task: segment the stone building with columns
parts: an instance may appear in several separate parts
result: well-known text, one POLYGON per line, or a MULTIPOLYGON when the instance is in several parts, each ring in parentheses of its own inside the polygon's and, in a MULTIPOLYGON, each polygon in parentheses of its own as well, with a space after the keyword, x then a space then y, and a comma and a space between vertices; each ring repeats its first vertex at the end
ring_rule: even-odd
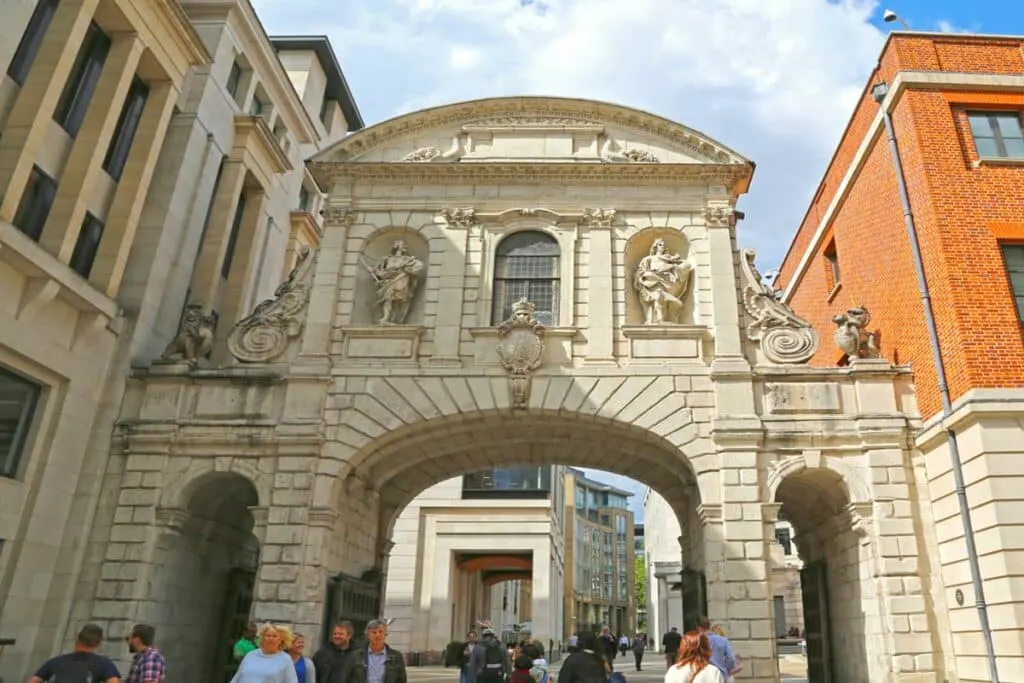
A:
POLYGON ((94 598, 111 594, 109 558, 126 559, 116 527, 126 518, 109 504, 117 499, 142 501, 148 494, 121 493, 123 482, 156 483, 167 472, 125 473, 125 457, 111 439, 131 368, 183 350, 175 341, 186 302, 195 304, 199 349, 272 292, 303 246, 317 247, 323 224, 317 212, 322 192, 303 160, 363 125, 325 38, 269 40, 247 1, 159 0, 12 0, 0 9, 0 61, 8 67, 0 85, 0 638, 15 639, 0 661, 0 678, 23 679, 46 657, 67 646, 76 626, 92 618, 106 623, 108 638, 119 643, 124 628, 106 621, 113 613, 94 610, 94 598))
MULTIPOLYGON (((311 176, 327 196, 319 248, 298 250, 295 266, 271 297, 254 306, 234 278, 218 278, 200 248, 192 292, 203 318, 177 336, 183 359, 135 363, 124 391, 99 488, 82 567, 73 570, 74 600, 40 589, 70 620, 48 622, 59 633, 94 619, 117 638, 136 620, 154 623, 177 663, 166 683, 216 677, 231 626, 248 617, 286 622, 314 640, 330 620, 380 615, 397 517, 425 488, 460 474, 499 466, 572 464, 631 476, 657 490, 679 521, 679 557, 688 567, 681 610, 705 613, 727 628, 752 681, 779 681, 769 562, 779 510, 798 528, 807 603, 815 606, 807 653, 816 674, 834 670, 836 680, 942 681, 951 675, 941 651, 948 631, 927 528, 932 516, 909 440, 918 423, 910 371, 878 358, 838 368, 811 368, 819 334, 764 285, 751 252, 736 245, 736 202, 752 181, 753 164, 728 147, 683 125, 623 106, 573 99, 522 97, 464 102, 408 114, 347 136, 312 159, 311 176), (225 310, 246 317, 228 326, 225 310), (211 346, 210 360, 195 349, 211 346)), ((552 581, 542 576, 531 595, 533 636, 556 639, 560 595, 536 590, 552 581)), ((16 661, 36 660, 48 647, 40 637, 16 661)), ((200 31, 210 53, 220 54, 218 34, 200 31)), ((67 535, 58 547, 71 555, 84 549, 67 535)), ((28 445, 44 452, 47 440, 29 433, 28 445)), ((239 253, 261 253, 251 238, 239 253)), ((215 198, 213 216, 231 215, 215 198)))
MULTIPOLYGON (((907 439, 918 423, 910 372, 883 360, 859 360, 841 368, 811 368, 806 362, 820 345, 817 332, 764 286, 752 253, 735 244, 736 202, 750 184, 754 165, 722 144, 680 124, 618 105, 570 99, 523 97, 471 101, 408 114, 352 134, 315 157, 309 168, 327 196, 320 249, 303 252, 279 290, 234 326, 216 328, 216 341, 231 357, 156 363, 132 371, 112 443, 119 469, 107 477, 93 536, 102 565, 92 584, 80 581, 73 626, 90 617, 119 633, 134 620, 148 620, 193 654, 209 650, 230 614, 287 622, 305 634, 321 633, 328 619, 379 615, 398 514, 426 487, 464 473, 500 466, 570 464, 628 475, 658 490, 679 521, 680 559, 689 565, 682 610, 705 612, 723 624, 746 659, 749 680, 778 681, 769 555, 780 508, 795 527, 817 617, 807 648, 814 667, 831 666, 839 680, 939 681, 947 677, 940 636, 950 628, 936 602, 942 586, 925 559, 935 553, 920 529, 932 519, 907 439)), ((536 638, 555 639, 560 596, 533 590, 532 627, 536 638)), ((212 654, 190 658, 181 680, 200 674, 212 654)))

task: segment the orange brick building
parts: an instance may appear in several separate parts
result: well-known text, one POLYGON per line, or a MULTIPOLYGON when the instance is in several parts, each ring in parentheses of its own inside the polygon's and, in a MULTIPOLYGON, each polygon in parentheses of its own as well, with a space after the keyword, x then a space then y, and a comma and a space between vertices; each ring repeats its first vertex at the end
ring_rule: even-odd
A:
POLYGON ((945 428, 957 435, 985 591, 1002 680, 1024 681, 1024 456, 1024 106, 1024 37, 899 32, 891 34, 784 260, 777 282, 786 301, 825 337, 813 362, 829 366, 846 360, 831 339, 833 315, 864 304, 873 316, 867 329, 877 333, 882 358, 913 367, 918 403, 924 425, 915 445, 922 454, 927 494, 935 519, 934 552, 951 613, 949 646, 961 680, 989 680, 966 556, 963 526, 953 484, 945 428), (922 300, 898 187, 897 174, 883 121, 882 108, 891 115, 929 290, 954 412, 945 421, 922 300), (873 98, 872 88, 881 81, 889 90, 881 104, 873 98))

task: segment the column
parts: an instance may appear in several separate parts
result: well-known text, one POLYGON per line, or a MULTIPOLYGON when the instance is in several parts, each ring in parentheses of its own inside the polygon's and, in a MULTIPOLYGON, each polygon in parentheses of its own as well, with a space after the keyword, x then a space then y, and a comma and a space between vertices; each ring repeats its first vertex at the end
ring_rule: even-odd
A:
POLYGON ((461 367, 459 352, 463 312, 467 242, 470 225, 448 225, 445 231, 445 237, 431 239, 431 254, 441 254, 438 304, 436 309, 434 333, 434 352, 428 361, 430 365, 444 367, 461 367))
POLYGON ((5 123, 0 141, 0 194, 3 198, 0 204, 0 219, 10 222, 13 219, 33 166, 53 122, 52 117, 99 0, 65 0, 60 2, 25 82, 5 123))
POLYGON ((135 34, 116 34, 114 39, 80 130, 75 138, 67 161, 61 174, 54 202, 40 238, 40 245, 64 263, 69 262, 76 244, 86 212, 93 198, 94 190, 102 172, 101 165, 109 147, 126 97, 144 49, 141 39, 135 34))
POLYGON ((214 306, 221 279, 221 269, 237 207, 247 173, 245 166, 241 161, 230 160, 225 163, 211 213, 205 236, 193 276, 191 302, 202 304, 207 312, 214 306))
POLYGON ((452 630, 452 615, 453 571, 454 559, 452 551, 447 548, 439 548, 434 558, 434 566, 426 647, 426 651, 442 651, 450 638, 452 630))
POLYGON ((612 229, 590 228, 589 235, 588 318, 589 322, 587 335, 588 341, 587 364, 614 364, 614 332, 613 325, 614 289, 612 261, 613 248, 613 233, 612 229))
POLYGON ((257 268, 262 244, 267 237, 266 230, 268 217, 266 213, 267 196, 264 191, 248 190, 229 272, 223 291, 219 293, 218 318, 218 334, 214 349, 214 357, 222 359, 227 358, 226 345, 227 336, 237 321, 249 314, 248 303, 250 291, 254 283, 254 274, 257 268))
POLYGON ((715 332, 715 360, 722 358, 741 359, 743 354, 739 312, 740 306, 737 300, 737 275, 733 240, 734 226, 732 207, 726 202, 710 206, 705 215, 706 230, 708 234, 713 321, 715 332))
POLYGON ((658 616, 658 632, 654 634, 657 638, 658 651, 661 651, 661 637, 672 626, 668 617, 668 586, 664 577, 655 575, 657 584, 658 616))
POLYGON ((552 626, 554 610, 558 608, 558 603, 554 602, 552 592, 551 564, 550 560, 552 552, 550 538, 544 538, 533 548, 532 557, 531 590, 531 610, 533 630, 532 636, 545 644, 551 639, 557 637, 552 626))
POLYGON ((90 275, 91 283, 112 298, 116 297, 122 280, 129 253, 134 240, 151 181, 166 135, 168 125, 179 91, 172 82, 164 81, 149 84, 150 90, 126 161, 124 170, 115 192, 97 254, 90 275))

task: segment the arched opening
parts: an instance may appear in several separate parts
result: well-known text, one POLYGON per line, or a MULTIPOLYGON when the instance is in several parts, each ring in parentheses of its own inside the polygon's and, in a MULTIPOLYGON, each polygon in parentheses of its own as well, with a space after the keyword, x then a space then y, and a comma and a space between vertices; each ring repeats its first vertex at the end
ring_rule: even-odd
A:
POLYGON ((560 275, 560 248, 555 238, 541 231, 520 231, 507 236, 497 246, 494 262, 492 324, 498 324, 512 317, 512 308, 515 302, 525 298, 536 306, 535 315, 538 321, 545 325, 554 326, 559 325, 560 275))
POLYGON ((868 638, 868 619, 878 614, 877 597, 871 585, 870 549, 856 528, 859 520, 842 475, 831 468, 803 468, 784 477, 776 489, 775 500, 781 504, 779 516, 793 526, 792 541, 803 564, 800 576, 807 669, 807 678, 812 683, 830 683, 837 681, 868 680, 870 672, 866 649, 868 638))
POLYGON ((259 544, 254 534, 253 507, 259 504, 257 489, 250 480, 238 473, 218 472, 203 475, 190 484, 181 494, 182 507, 168 512, 167 529, 159 536, 152 577, 153 605, 158 605, 161 613, 148 618, 157 628, 163 653, 181 672, 177 680, 207 680, 215 683, 228 682, 235 671, 230 651, 248 622, 259 555, 259 544))
MULTIPOLYGON (((663 496, 685 532, 686 546, 678 551, 674 589, 686 594, 692 619, 708 610, 703 572, 703 536, 696 512, 701 500, 694 468, 676 444, 643 428, 595 416, 552 411, 490 411, 435 419, 390 431, 352 458, 350 476, 373 486, 381 539, 391 540, 390 556, 378 558, 387 578, 383 611, 393 622, 389 632, 394 644, 422 662, 442 655, 447 645, 481 621, 512 619, 494 603, 502 582, 517 581, 520 602, 528 588, 529 606, 516 604, 516 623, 529 623, 530 635, 559 653, 570 634, 605 624, 626 635, 636 632, 634 525, 624 503, 608 497, 590 500, 579 494, 583 468, 603 470, 649 485, 663 496), (591 553, 596 553, 596 570, 582 568, 591 553)), ((684 625, 682 603, 673 625, 684 625)), ((332 620, 346 617, 343 611, 328 616, 332 620)), ((492 623, 495 629, 514 623, 492 623)))

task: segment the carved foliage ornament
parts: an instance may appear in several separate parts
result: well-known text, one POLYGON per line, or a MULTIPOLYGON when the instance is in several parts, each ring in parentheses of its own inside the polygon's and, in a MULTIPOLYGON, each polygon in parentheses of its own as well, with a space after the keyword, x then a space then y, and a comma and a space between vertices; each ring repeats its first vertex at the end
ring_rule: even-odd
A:
POLYGON ((334 207, 327 207, 322 213, 325 225, 343 225, 350 226, 354 221, 356 216, 356 212, 348 208, 334 207))
POLYGON ((445 208, 440 212, 442 216, 450 226, 460 228, 468 228, 476 224, 477 220, 474 208, 459 208, 453 209, 445 208))
POLYGON ((806 363, 818 349, 819 339, 809 322, 799 316, 787 305, 777 300, 772 289, 763 283, 761 275, 755 265, 755 251, 749 248, 744 250, 741 265, 744 278, 742 300, 750 319, 747 329, 748 336, 751 340, 760 342, 761 349, 767 359, 774 363, 787 364, 806 363))
POLYGON ((298 260, 286 279, 276 290, 273 299, 268 299, 257 305, 251 314, 237 323, 227 340, 228 349, 237 360, 244 363, 270 362, 280 357, 286 350, 290 342, 301 334, 307 308, 315 261, 313 251, 305 245, 299 253, 298 260))
POLYGON ((502 364, 509 374, 512 396, 512 408, 517 409, 526 409, 529 403, 532 372, 540 366, 543 360, 545 327, 534 316, 535 305, 524 298, 514 304, 512 317, 498 326, 499 343, 497 349, 502 364))
POLYGON ((729 227, 735 224, 735 210, 731 207, 723 207, 708 207, 704 209, 703 217, 706 225, 713 226, 729 227))
POLYGON ((465 153, 465 149, 462 134, 454 136, 450 147, 446 152, 435 146, 427 146, 419 148, 405 155, 402 159, 403 162, 421 162, 450 161, 458 161, 465 153))
POLYGON ((615 209, 587 208, 583 210, 581 224, 584 226, 595 228, 610 228, 615 221, 616 213, 615 209))

